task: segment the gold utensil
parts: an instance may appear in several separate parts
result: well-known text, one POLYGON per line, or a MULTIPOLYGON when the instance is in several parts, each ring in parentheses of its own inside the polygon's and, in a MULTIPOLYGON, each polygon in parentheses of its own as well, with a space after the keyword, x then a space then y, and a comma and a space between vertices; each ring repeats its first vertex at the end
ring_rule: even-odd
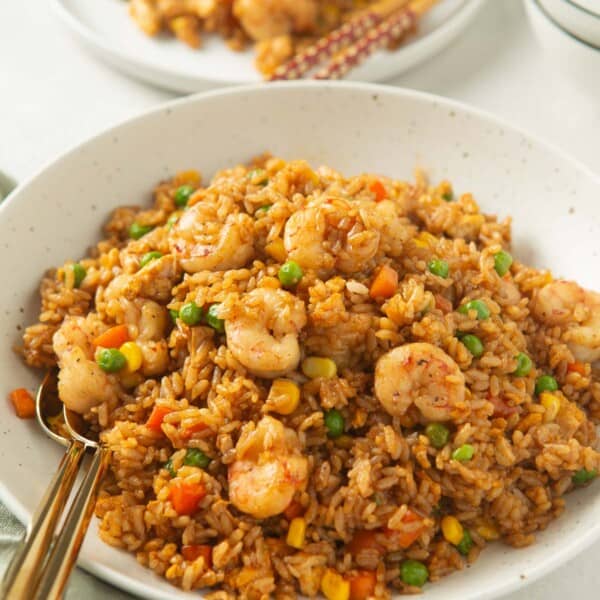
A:
POLYGON ((38 390, 36 397, 36 420, 47 436, 68 448, 57 470, 33 516, 32 520, 5 573, 0 590, 0 597, 15 600, 29 600, 32 596, 32 590, 35 586, 52 541, 54 532, 76 478, 85 450, 85 445, 81 441, 64 437, 57 434, 50 428, 48 420, 60 413, 60 404, 56 392, 56 380, 53 374, 47 373, 38 390))
POLYGON ((77 557, 92 515, 101 482, 107 467, 110 453, 90 434, 83 419, 63 406, 58 397, 55 372, 47 372, 36 396, 36 419, 46 434, 58 443, 67 446, 67 450, 54 477, 33 516, 32 521, 5 574, 0 589, 0 597, 12 600, 57 600, 61 598, 70 574, 76 563, 77 557), (88 449, 94 450, 88 470, 59 531, 55 534, 58 522, 63 514, 83 457, 88 449), (64 436, 57 433, 51 428, 49 420, 59 418, 62 413, 64 420, 64 436))

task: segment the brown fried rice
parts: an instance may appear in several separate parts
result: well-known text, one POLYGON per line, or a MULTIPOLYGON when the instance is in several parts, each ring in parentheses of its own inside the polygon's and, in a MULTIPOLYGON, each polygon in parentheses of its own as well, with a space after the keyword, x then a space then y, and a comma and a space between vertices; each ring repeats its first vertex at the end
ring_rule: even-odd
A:
POLYGON ((101 539, 135 554, 139 562, 184 590, 206 589, 209 598, 286 598, 323 593, 331 600, 389 597, 394 592, 415 593, 425 581, 404 572, 407 559, 420 562, 432 582, 472 563, 487 544, 497 540, 515 547, 525 546, 565 509, 563 495, 595 476, 600 465, 595 425, 600 417, 600 379, 592 364, 600 358, 597 340, 600 308, 599 296, 515 260, 504 273, 497 256, 510 245, 510 221, 482 214, 471 194, 454 194, 448 181, 433 186, 418 172, 414 184, 368 174, 347 178, 329 168, 265 156, 216 174, 205 188, 196 171, 183 172, 156 187, 152 208, 125 207, 115 210, 105 228, 105 237, 78 264, 86 270, 78 280, 71 261, 47 274, 42 281, 40 322, 26 329, 22 352, 27 364, 39 368, 60 367, 59 391, 65 404, 83 413, 112 453, 110 471, 96 507, 101 539), (99 336, 123 323, 133 350, 120 346, 127 366, 103 369, 99 336), (381 270, 398 274, 379 287, 381 270), (458 309, 472 299, 481 301, 473 310, 458 309), (539 384, 542 375, 552 375, 555 386, 539 384), (280 269, 292 259, 302 272, 280 269), (448 273, 435 267, 432 260, 445 261, 448 273), (139 266, 150 251, 154 260, 139 266))

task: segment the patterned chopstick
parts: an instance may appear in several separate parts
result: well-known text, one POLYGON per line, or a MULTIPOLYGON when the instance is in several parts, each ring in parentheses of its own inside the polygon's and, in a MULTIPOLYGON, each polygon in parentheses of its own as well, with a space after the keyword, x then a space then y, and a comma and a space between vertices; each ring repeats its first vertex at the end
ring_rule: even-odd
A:
POLYGON ((310 70, 337 53, 343 48, 360 39, 392 13, 404 7, 410 0, 381 0, 364 11, 363 11, 339 28, 331 32, 326 36, 299 53, 281 66, 269 77, 269 81, 299 79, 310 70))
POLYGON ((394 14, 378 25, 355 43, 333 59, 330 63, 314 75, 314 79, 340 79, 376 51, 392 42, 400 39, 416 27, 418 16, 409 8, 394 14))

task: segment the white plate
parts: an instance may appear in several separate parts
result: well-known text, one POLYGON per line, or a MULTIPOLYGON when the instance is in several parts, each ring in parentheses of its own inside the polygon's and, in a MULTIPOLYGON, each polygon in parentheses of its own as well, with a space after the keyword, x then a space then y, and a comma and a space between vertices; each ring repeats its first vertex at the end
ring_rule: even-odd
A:
MULTIPOLYGON (((149 37, 139 30, 128 14, 127 3, 122 0, 51 0, 59 16, 85 45, 101 58, 128 75, 162 87, 185 93, 205 90, 211 87, 240 83, 259 82, 260 78, 253 65, 254 53, 252 48, 242 53, 230 51, 219 36, 205 36, 205 45, 200 50, 193 50, 169 36, 149 37)), ((401 73, 436 53, 453 40, 469 23, 484 0, 444 0, 424 18, 418 35, 396 52, 380 52, 351 74, 351 79, 361 81, 381 81, 401 73)))
MULTIPOLYGON (((586 169, 545 144, 478 111, 450 101, 419 93, 364 84, 322 84, 300 83, 224 90, 178 101, 120 125, 66 153, 14 192, 0 208, 0 398, 4 399, 11 388, 23 386, 34 390, 39 380, 10 349, 19 341, 19 328, 36 319, 38 279, 46 268, 78 257, 99 237, 101 224, 114 206, 149 199, 154 182, 184 168, 199 168, 208 176, 217 168, 238 163, 267 150, 289 159, 305 157, 315 165, 328 164, 350 174, 365 171, 410 178, 415 165, 425 167, 433 180, 450 179, 458 192, 472 191, 485 211, 514 216, 514 253, 525 261, 552 267, 555 274, 574 278, 587 286, 600 289, 600 271, 589 267, 599 261, 600 216, 597 206, 600 181, 586 169)), ((537 545, 519 551, 497 544, 483 552, 481 559, 471 568, 426 587, 426 600, 480 600, 500 595, 539 577, 586 547, 600 535, 600 485, 596 484, 569 496, 567 513, 540 535, 537 545)), ((4 400, 0 404, 0 496, 22 521, 26 521, 60 459, 61 449, 43 436, 32 421, 19 421, 4 400)), ((144 598, 189 598, 137 564, 134 557, 100 543, 94 522, 82 550, 81 565, 95 574, 144 598)))

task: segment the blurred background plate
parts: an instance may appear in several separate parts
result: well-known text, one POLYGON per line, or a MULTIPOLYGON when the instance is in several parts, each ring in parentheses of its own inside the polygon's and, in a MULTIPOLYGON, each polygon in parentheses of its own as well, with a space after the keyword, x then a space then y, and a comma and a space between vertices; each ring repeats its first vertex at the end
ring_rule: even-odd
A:
MULTIPOLYGON (((204 46, 198 50, 192 50, 177 40, 167 36, 149 37, 140 31, 128 14, 128 3, 121 0, 51 0, 57 13, 79 40, 99 57, 124 73, 152 84, 179 92, 187 93, 225 85, 257 82, 262 79, 253 66, 254 52, 251 47, 244 52, 232 52, 218 36, 204 36, 204 46)), ((350 74, 350 79, 369 82, 382 81, 405 71, 437 53, 458 36, 471 21, 484 0, 443 0, 425 16, 419 26, 419 33, 394 52, 382 51, 350 74)))

